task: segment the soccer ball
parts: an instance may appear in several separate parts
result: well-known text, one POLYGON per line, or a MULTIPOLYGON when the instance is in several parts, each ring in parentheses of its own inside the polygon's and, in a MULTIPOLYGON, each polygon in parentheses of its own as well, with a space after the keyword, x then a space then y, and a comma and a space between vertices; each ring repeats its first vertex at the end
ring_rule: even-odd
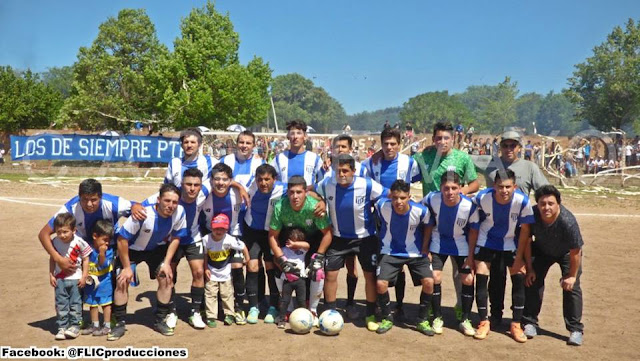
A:
POLYGON ((343 329, 344 325, 344 321, 342 315, 338 311, 331 309, 332 310, 327 310, 322 313, 319 318, 319 326, 320 330, 323 334, 331 336, 336 335, 343 329))
POLYGON ((308 309, 304 308, 298 308, 291 313, 289 317, 289 324, 292 331, 297 334, 304 334, 309 333, 313 326, 313 315, 308 309))

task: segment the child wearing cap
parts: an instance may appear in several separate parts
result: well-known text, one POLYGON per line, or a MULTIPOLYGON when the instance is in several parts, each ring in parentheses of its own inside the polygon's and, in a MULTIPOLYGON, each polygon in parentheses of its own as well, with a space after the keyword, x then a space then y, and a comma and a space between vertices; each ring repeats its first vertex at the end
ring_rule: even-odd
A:
POLYGON ((233 285, 231 279, 231 260, 236 250, 243 251, 245 259, 249 259, 248 251, 244 243, 235 237, 226 233, 229 228, 229 220, 227 216, 221 213, 214 217, 211 222, 212 232, 202 238, 206 253, 205 278, 205 303, 206 309, 207 325, 212 328, 216 327, 216 321, 218 317, 218 293, 219 291, 225 315, 224 322, 228 326, 234 323, 234 294, 233 285))

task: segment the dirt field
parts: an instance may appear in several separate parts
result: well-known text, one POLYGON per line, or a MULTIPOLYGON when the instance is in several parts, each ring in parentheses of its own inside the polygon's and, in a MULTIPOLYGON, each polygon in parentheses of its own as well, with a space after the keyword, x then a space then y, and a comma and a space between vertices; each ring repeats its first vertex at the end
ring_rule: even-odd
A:
MULTIPOLYGON (((564 345, 568 334, 564 327, 561 309, 561 291, 557 284, 560 267, 553 267, 547 278, 547 288, 540 323, 544 330, 541 335, 525 344, 517 344, 505 334, 507 326, 494 330, 487 340, 479 341, 467 338, 455 330, 453 312, 454 294, 450 278, 446 277, 443 283, 443 301, 446 328, 443 336, 427 337, 415 331, 413 324, 394 328, 384 336, 366 331, 363 321, 347 324, 339 337, 325 337, 316 332, 308 335, 292 335, 265 324, 224 327, 199 331, 191 328, 186 322, 187 303, 190 284, 186 262, 180 264, 181 277, 177 286, 178 306, 183 311, 174 337, 163 337, 151 329, 155 284, 148 280, 147 267, 141 267, 142 286, 132 289, 128 309, 128 332, 120 341, 109 343, 103 338, 84 336, 72 341, 54 342, 55 315, 52 289, 47 282, 48 259, 37 239, 37 234, 41 227, 64 202, 76 194, 78 182, 42 184, 34 182, 0 180, 0 268, 3 276, 0 281, 0 344, 17 347, 33 346, 104 345, 110 347, 138 346, 187 347, 191 359, 307 359, 311 360, 340 359, 368 360, 389 359, 503 359, 517 357, 523 359, 640 359, 640 352, 634 345, 640 337, 640 292, 633 287, 640 250, 636 238, 640 221, 640 197, 632 195, 566 194, 564 204, 577 215, 585 242, 582 283, 584 299, 585 344, 577 348, 564 345)), ((139 201, 157 190, 156 183, 144 183, 103 181, 104 191, 139 201)), ((406 300, 410 318, 417 316, 418 288, 407 289, 406 300)), ((341 274, 338 298, 341 306, 346 296, 345 277, 341 274)), ((364 312, 364 281, 358 283, 357 298, 364 312)), ((451 274, 448 263, 444 274, 451 274)), ((504 303, 509 307, 510 296, 504 303)))

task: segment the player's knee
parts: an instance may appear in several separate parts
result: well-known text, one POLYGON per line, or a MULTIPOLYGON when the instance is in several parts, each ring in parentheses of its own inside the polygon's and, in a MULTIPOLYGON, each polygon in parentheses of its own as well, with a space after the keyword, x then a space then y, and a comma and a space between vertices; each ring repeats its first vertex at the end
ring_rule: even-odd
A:
MULTIPOLYGON (((253 259, 255 260, 250 260, 247 264, 247 271, 250 272, 258 272, 259 270, 259 263, 257 259, 253 259)), ((269 269, 268 267, 267 269, 269 269)))
POLYGON ((380 280, 379 279, 376 283, 376 287, 377 293, 381 294, 387 292, 388 288, 388 281, 380 280))
POLYGON ((463 285, 469 286, 473 285, 474 279, 473 275, 470 273, 468 274, 461 274, 461 275, 460 279, 463 285))
POLYGON ((204 270, 202 269, 193 269, 192 272, 192 276, 194 280, 195 281, 199 281, 204 279, 204 270))
POLYGON ((433 274, 433 282, 436 284, 440 284, 441 282, 441 271, 435 271, 434 269, 433 274))

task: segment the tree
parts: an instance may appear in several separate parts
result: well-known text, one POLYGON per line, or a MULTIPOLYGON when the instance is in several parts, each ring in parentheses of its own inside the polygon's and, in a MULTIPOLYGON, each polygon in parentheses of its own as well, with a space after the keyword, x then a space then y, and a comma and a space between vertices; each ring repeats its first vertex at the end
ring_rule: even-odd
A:
POLYGON ((43 72, 41 75, 44 83, 50 86, 55 89, 62 94, 63 98, 67 98, 70 94, 72 89, 73 83, 73 66, 65 66, 63 67, 56 67, 48 68, 47 72, 43 72))
POLYGON ((526 129, 528 133, 533 133, 533 123, 537 121, 537 116, 541 106, 543 98, 540 94, 534 93, 526 93, 519 97, 516 102, 516 113, 517 119, 515 124, 519 127, 526 129))
POLYGON ((636 24, 633 19, 629 19, 624 30, 617 25, 607 37, 607 40, 593 49, 593 56, 587 58, 585 62, 575 65, 576 70, 568 80, 569 88, 564 92, 573 103, 577 104, 577 111, 575 115, 577 119, 587 119, 590 124, 601 130, 619 129, 626 125, 638 121, 640 117, 640 23, 636 24))
POLYGON ((518 94, 517 82, 511 82, 511 78, 507 76, 503 82, 495 86, 482 85, 482 86, 469 86, 466 91, 458 96, 460 101, 468 107, 473 116, 474 127, 478 130, 483 131, 489 131, 493 133, 499 133, 503 131, 505 127, 514 125, 517 119, 516 110, 516 98, 518 94))
POLYGON ((553 135, 555 134, 567 136, 573 136, 579 131, 587 128, 588 124, 574 121, 574 115, 577 107, 563 94, 557 94, 552 91, 542 99, 536 118, 537 133, 547 135, 553 135))
POLYGON ((347 122, 353 130, 362 130, 374 132, 382 130, 384 123, 388 120, 390 124, 394 124, 400 121, 399 114, 403 107, 391 107, 370 112, 366 111, 347 116, 347 122))
POLYGON ((0 67, 0 130, 4 132, 15 133, 31 128, 48 128, 51 122, 57 114, 62 104, 62 96, 58 91, 40 81, 38 75, 28 70, 24 72, 16 72, 10 66, 0 67))
POLYGON ((224 129, 227 125, 236 123, 248 126, 264 120, 270 106, 268 87, 271 80, 271 69, 260 57, 254 57, 245 67, 239 63, 238 51, 240 42, 238 36, 228 15, 223 16, 216 11, 213 2, 209 2, 202 8, 196 8, 181 22, 181 37, 174 40, 174 52, 164 65, 164 99, 161 103, 167 114, 173 115, 175 128, 203 125, 216 129, 224 129))
POLYGON ((73 65, 74 79, 71 94, 65 102, 59 121, 66 124, 71 124, 82 129, 94 130, 103 129, 115 129, 127 132, 131 129, 132 123, 137 121, 162 124, 166 117, 161 112, 160 104, 163 96, 160 64, 164 64, 169 53, 166 47, 159 42, 152 22, 143 10, 122 9, 116 18, 111 17, 99 26, 99 33, 90 48, 80 47, 77 62, 73 65))
POLYGON ((299 74, 294 73, 274 77, 272 85, 272 95, 279 125, 282 129, 287 122, 296 119, 304 120, 307 124, 312 126, 319 132, 326 133, 333 129, 340 129, 346 121, 347 117, 343 107, 340 103, 328 94, 323 88, 315 86, 312 81, 299 74))
POLYGON ((405 102, 399 116, 402 121, 412 123, 415 130, 419 132, 430 132, 436 122, 442 121, 451 122, 454 126, 459 123, 467 124, 472 118, 471 112, 460 100, 453 96, 449 96, 448 91, 442 91, 438 92, 430 92, 418 95, 405 102))

